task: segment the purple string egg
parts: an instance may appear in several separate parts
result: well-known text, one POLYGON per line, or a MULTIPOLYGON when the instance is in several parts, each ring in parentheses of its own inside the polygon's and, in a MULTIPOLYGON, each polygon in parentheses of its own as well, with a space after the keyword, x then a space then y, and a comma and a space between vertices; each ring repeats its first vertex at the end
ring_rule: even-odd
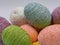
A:
POLYGON ((2 32, 5 28, 9 26, 10 24, 5 18, 1 17, 0 16, 0 45, 4 45, 2 41, 2 37, 1 36, 2 36, 2 32))
POLYGON ((52 23, 55 24, 60 24, 60 7, 58 7, 54 9, 52 13, 52 23))

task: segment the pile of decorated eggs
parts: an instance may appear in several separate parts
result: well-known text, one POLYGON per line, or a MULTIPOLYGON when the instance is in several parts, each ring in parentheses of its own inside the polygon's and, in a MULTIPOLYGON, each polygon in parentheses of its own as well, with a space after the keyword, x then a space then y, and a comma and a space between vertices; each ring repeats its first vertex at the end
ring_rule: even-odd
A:
POLYGON ((41 4, 34 2, 28 4, 24 7, 18 7, 12 10, 11 14, 10 15, 10 19, 11 23, 7 22, 9 21, 5 19, 6 18, 0 17, 0 45, 60 45, 60 7, 57 7, 52 13, 51 15, 50 10, 49 12, 48 8, 41 4))

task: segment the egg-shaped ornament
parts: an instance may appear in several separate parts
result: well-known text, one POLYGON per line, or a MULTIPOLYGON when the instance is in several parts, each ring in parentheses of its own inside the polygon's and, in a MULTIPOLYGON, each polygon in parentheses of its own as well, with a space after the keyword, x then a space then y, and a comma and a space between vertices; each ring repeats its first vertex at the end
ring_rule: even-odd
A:
POLYGON ((56 7, 53 11, 51 15, 52 15, 52 23, 55 24, 60 24, 60 7, 56 7))
POLYGON ((59 24, 55 24, 55 25, 48 26, 46 27, 39 33, 38 40, 41 45, 60 45, 60 25, 59 24))
POLYGON ((34 28, 30 25, 28 24, 24 24, 26 25, 22 25, 21 28, 25 30, 29 35, 32 41, 33 42, 37 41, 38 37, 38 33, 35 28, 34 28))
POLYGON ((25 19, 24 12, 24 7, 15 7, 17 8, 13 9, 10 15, 10 20, 13 25, 21 26, 22 25, 27 23, 27 20, 25 19))
POLYGON ((39 45, 41 44, 37 41, 38 42, 34 42, 33 45, 39 45))
POLYGON ((0 16, 0 45, 4 45, 2 39, 2 31, 7 27, 11 25, 8 21, 8 20, 3 17, 0 16))
POLYGON ((5 45, 31 45, 32 43, 32 42, 29 35, 25 32, 27 31, 25 31, 21 28, 17 26, 13 25, 10 26, 5 29, 4 30, 2 34, 2 39, 5 45))
POLYGON ((24 9, 24 13, 26 18, 28 21, 28 23, 35 27, 40 29, 45 27, 49 25, 50 25, 51 21, 51 15, 49 11, 46 7, 41 4, 34 2, 27 4, 24 9))

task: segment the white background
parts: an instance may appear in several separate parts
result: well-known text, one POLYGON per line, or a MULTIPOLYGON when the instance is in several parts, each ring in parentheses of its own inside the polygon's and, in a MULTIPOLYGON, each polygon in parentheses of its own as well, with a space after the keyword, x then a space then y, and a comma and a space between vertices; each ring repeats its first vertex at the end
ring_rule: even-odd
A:
POLYGON ((13 9, 17 7, 23 6, 23 7, 27 4, 31 2, 35 2, 40 3, 47 7, 51 13, 56 7, 60 6, 60 0, 0 0, 0 16, 4 17, 9 20, 9 16, 12 10, 13 9))

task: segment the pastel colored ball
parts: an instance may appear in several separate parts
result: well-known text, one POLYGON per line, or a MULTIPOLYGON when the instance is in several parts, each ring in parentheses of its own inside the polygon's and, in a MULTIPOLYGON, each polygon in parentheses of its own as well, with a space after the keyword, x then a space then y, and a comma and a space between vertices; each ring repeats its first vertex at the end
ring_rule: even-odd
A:
POLYGON ((37 41, 38 37, 38 32, 35 30, 37 29, 35 29, 31 26, 28 24, 24 24, 26 25, 22 25, 21 28, 23 29, 29 34, 32 41, 33 42, 37 41))
POLYGON ((0 16, 0 45, 4 45, 2 41, 2 37, 1 36, 2 36, 2 32, 5 28, 9 26, 10 24, 5 18, 1 17, 0 16))
POLYGON ((51 16, 49 11, 46 7, 41 4, 34 2, 27 4, 24 9, 24 13, 26 18, 28 21, 28 23, 35 27, 40 29, 45 27, 49 25, 50 25, 51 21, 51 16))
POLYGON ((42 45, 60 45, 60 25, 58 24, 54 24, 56 25, 52 25, 45 28, 39 33, 38 40, 41 44, 42 45))
POLYGON ((10 20, 12 24, 20 26, 27 23, 27 20, 25 19, 24 12, 24 7, 15 7, 17 8, 13 9, 10 15, 10 20))
POLYGON ((41 44, 37 41, 38 42, 34 42, 33 45, 39 45, 41 44))
POLYGON ((21 28, 17 26, 12 25, 8 27, 3 31, 2 35, 2 39, 5 45, 31 45, 32 43, 32 42, 29 35, 21 28))
POLYGON ((54 9, 52 13, 52 23, 55 24, 60 24, 60 7, 58 7, 54 9))

